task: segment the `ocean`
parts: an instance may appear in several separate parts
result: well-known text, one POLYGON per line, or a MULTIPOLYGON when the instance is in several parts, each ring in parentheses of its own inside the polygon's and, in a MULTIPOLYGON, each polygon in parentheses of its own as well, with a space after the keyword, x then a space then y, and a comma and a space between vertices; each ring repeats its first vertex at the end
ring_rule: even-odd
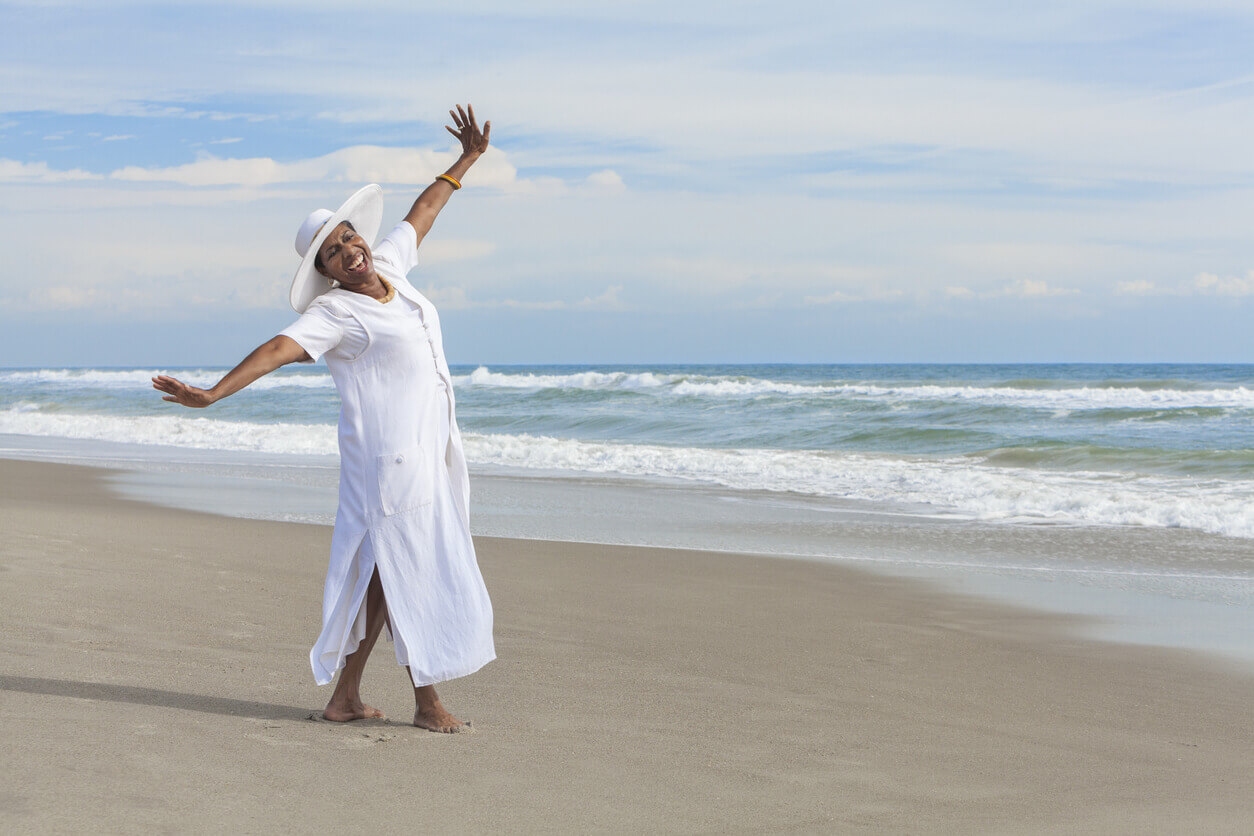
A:
MULTIPOLYGON (((536 473, 563 472, 641 477, 864 502, 990 521, 1054 521, 1078 524, 1183 527, 1239 538, 1254 538, 1254 367, 1214 365, 879 365, 628 366, 454 367, 459 422, 470 462, 536 473)), ((158 370, 206 386, 226 369, 20 369, 0 371, 0 432, 224 451, 334 455, 338 399, 326 369, 288 367, 202 413, 164 403, 148 382, 158 370)))
MULTIPOLYGON (((454 366, 458 419, 473 474, 475 534, 701 547, 886 562, 896 567, 963 566, 964 584, 996 576, 1002 594, 1020 576, 1063 578, 1112 593, 1136 592, 1224 607, 1248 628, 1254 607, 1254 365, 996 365, 866 365, 454 366)), ((149 381, 158 371, 209 386, 226 368, 41 368, 0 370, 0 453, 107 464, 147 474, 126 484, 147 498, 199 507, 247 516, 329 523, 333 519, 338 398, 324 366, 285 367, 208 410, 194 411, 163 402, 149 381), (179 473, 203 476, 197 491, 179 473)))

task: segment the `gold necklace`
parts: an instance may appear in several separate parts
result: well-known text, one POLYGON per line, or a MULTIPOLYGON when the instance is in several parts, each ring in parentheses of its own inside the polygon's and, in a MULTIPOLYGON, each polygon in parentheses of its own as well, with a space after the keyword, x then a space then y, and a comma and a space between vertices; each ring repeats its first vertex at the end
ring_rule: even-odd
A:
POLYGON ((381 304, 385 304, 391 301, 395 298, 396 294, 395 288, 388 283, 382 276, 378 276, 379 280, 387 290, 386 295, 378 300, 381 304))

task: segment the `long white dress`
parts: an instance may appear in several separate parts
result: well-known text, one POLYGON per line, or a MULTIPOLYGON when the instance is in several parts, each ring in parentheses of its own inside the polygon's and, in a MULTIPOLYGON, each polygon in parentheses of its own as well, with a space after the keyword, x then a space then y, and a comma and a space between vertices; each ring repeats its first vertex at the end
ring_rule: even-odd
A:
POLYGON ((315 360, 324 355, 342 402, 338 429, 341 464, 338 506, 324 595, 322 631, 309 656, 316 682, 327 685, 364 636, 366 590, 376 566, 383 586, 398 664, 408 665, 416 685, 432 684, 472 673, 495 658, 491 604, 478 567, 469 526, 469 478, 456 422, 451 377, 444 355, 438 315, 432 303, 404 277, 417 261, 416 233, 403 221, 373 251, 375 270, 398 290, 389 303, 337 288, 320 295, 294 324, 280 332, 295 340, 315 360))

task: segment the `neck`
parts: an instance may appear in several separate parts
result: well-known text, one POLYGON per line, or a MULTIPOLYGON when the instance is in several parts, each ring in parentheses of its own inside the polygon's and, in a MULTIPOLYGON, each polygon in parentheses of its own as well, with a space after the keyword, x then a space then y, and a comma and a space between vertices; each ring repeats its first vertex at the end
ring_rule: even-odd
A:
POLYGON ((340 287, 349 291, 369 296, 376 299, 382 299, 388 292, 386 284, 376 272, 372 272, 369 276, 363 279, 360 283, 351 284, 340 283, 340 287))

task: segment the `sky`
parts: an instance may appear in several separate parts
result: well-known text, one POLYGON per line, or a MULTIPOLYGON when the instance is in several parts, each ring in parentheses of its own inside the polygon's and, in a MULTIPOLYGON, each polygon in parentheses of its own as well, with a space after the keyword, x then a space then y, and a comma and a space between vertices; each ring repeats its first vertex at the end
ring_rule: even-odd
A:
POLYGON ((492 126, 492 147, 471 171, 425 240, 411 281, 439 306, 449 361, 456 364, 808 362, 1254 362, 1254 248, 1249 229, 1254 216, 1254 3, 1214 0, 814 3, 684 2, 560 3, 547 0, 357 3, 275 0, 161 3, 0 0, 6 47, 0 58, 0 366, 229 365, 296 318, 287 303, 297 227, 312 208, 334 208, 364 182, 385 187, 385 230, 404 216, 415 196, 457 157, 447 109, 468 100, 492 126))

